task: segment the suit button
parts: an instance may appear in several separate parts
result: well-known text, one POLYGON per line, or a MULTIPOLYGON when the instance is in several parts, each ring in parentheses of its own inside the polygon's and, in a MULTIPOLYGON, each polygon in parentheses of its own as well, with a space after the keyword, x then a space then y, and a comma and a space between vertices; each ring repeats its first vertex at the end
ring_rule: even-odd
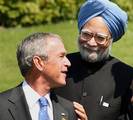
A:
POLYGON ((82 96, 83 94, 83 97, 85 97, 87 96, 87 92, 83 92, 82 96))

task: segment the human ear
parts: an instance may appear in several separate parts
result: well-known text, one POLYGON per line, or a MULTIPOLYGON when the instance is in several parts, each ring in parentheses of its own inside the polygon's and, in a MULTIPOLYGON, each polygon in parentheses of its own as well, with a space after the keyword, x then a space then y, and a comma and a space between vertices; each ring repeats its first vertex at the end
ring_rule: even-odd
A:
POLYGON ((41 71, 44 69, 44 60, 40 59, 42 58, 38 56, 34 56, 33 59, 33 63, 38 70, 41 71))

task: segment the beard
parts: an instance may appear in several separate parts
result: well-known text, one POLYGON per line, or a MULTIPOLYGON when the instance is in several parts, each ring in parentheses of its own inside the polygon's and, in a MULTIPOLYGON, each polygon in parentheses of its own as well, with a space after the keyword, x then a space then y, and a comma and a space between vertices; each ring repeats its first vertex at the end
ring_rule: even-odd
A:
POLYGON ((93 49, 93 48, 86 45, 81 45, 78 43, 79 48, 81 56, 85 61, 90 62, 92 63, 97 62, 104 60, 108 58, 111 50, 112 43, 110 43, 108 47, 104 48, 96 47, 98 48, 93 49))

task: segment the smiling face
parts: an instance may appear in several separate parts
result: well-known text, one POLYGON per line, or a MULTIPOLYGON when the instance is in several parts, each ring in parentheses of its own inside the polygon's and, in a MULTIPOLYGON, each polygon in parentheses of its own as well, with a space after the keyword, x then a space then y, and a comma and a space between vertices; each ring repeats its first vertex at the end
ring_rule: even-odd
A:
POLYGON ((48 58, 45 62, 44 70, 42 72, 44 73, 42 73, 49 83, 49 84, 51 87, 52 88, 61 86, 66 84, 66 72, 68 71, 68 67, 71 65, 69 61, 66 57, 66 51, 63 44, 59 38, 50 38, 50 40, 48 40, 48 49, 47 47, 48 58))
POLYGON ((111 47, 111 43, 112 43, 111 39, 107 39, 107 40, 108 41, 103 44, 99 44, 98 42, 102 39, 105 38, 110 38, 111 36, 107 27, 107 25, 106 25, 101 17, 97 17, 93 18, 84 25, 79 36, 79 38, 78 43, 81 55, 85 60, 91 62, 95 62, 100 61, 107 58, 109 55, 109 54, 111 47), (90 36, 91 33, 91 37, 87 37, 90 36), (88 40, 86 39, 89 38, 88 40), (98 40, 99 38, 99 41, 98 40))

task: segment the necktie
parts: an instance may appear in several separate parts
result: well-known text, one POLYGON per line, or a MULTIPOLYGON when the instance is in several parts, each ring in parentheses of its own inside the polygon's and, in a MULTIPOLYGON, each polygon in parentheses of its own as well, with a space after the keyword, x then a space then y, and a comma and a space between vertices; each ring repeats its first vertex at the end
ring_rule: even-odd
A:
POLYGON ((45 97, 41 97, 39 100, 40 107, 39 116, 39 120, 49 120, 49 118, 47 110, 48 101, 47 100, 45 97))

